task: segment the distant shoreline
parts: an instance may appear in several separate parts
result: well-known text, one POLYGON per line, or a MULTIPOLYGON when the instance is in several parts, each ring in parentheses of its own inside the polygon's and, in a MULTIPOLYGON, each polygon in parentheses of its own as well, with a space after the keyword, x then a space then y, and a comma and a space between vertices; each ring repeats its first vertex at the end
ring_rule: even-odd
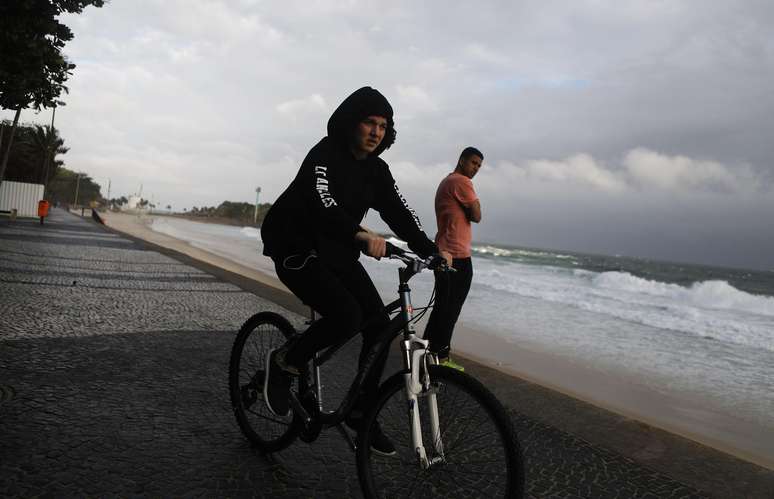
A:
MULTIPOLYGON (((488 241, 473 241, 473 247, 489 246, 498 248, 515 249, 536 252, 551 253, 559 255, 564 254, 597 258, 615 258, 636 260, 651 263, 685 266, 700 268, 714 268, 723 270, 774 273, 774 268, 751 268, 740 266, 701 263, 685 261, 661 259, 658 258, 619 254, 611 255, 602 253, 564 249, 546 248, 488 241)), ((178 212, 171 213, 153 212, 145 215, 179 218, 195 222, 255 228, 260 229, 261 225, 260 221, 254 224, 248 221, 224 217, 197 216, 178 212)), ((394 234, 387 232, 374 231, 384 238, 398 238, 394 234)))
POLYGON ((148 216, 157 216, 178 218, 196 222, 234 226, 249 227, 260 229, 261 225, 260 223, 253 224, 251 223, 247 223, 243 220, 224 217, 199 216, 180 213, 164 213, 155 212, 145 215, 148 216))

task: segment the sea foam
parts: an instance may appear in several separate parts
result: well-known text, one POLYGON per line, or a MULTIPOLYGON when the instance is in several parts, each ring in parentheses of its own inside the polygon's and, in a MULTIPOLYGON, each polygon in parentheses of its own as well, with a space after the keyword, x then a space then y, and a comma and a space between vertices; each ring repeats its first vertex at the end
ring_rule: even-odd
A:
POLYGON ((592 281, 597 287, 613 290, 620 290, 647 295, 669 298, 695 306, 710 309, 720 309, 741 311, 774 317, 774 298, 765 296, 753 295, 737 289, 725 281, 713 280, 693 283, 689 288, 675 284, 644 279, 625 272, 604 272, 593 277, 592 281))
POLYGON ((774 339, 771 333, 774 328, 774 298, 754 295, 739 290, 724 281, 707 281, 695 283, 688 287, 641 278, 625 272, 602 272, 546 266, 525 265, 517 263, 502 264, 484 260, 475 260, 475 283, 498 291, 570 306, 575 308, 657 328, 676 331, 693 336, 774 351, 774 339))

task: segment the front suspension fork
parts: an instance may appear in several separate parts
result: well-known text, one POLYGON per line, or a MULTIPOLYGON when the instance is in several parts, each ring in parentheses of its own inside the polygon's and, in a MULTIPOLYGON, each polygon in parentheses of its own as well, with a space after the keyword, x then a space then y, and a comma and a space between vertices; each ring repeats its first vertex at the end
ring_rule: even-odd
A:
POLYGON ((428 368, 430 364, 434 364, 438 362, 433 354, 427 351, 429 342, 411 334, 408 340, 403 341, 404 354, 409 368, 404 377, 409 414, 412 444, 419 463, 423 469, 427 469, 433 465, 444 461, 444 457, 438 411, 436 390, 432 387, 428 368), (435 452, 435 457, 429 458, 422 437, 421 416, 418 402, 420 398, 426 398, 431 436, 435 452))

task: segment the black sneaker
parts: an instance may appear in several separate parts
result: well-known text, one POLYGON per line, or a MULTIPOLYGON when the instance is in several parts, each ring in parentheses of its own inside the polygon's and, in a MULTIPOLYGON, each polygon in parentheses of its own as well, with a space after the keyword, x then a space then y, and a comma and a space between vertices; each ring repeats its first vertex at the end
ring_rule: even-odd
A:
POLYGON ((276 358, 281 349, 270 350, 267 355, 266 360, 266 372, 263 389, 264 400, 270 412, 277 416, 283 417, 288 415, 290 407, 289 404, 289 394, 291 381, 289 375, 278 364, 276 358))
POLYGON ((384 434, 378 422, 375 422, 371 429, 371 437, 370 445, 372 452, 385 456, 391 456, 396 454, 396 448, 389 438, 384 434))
MULTIPOLYGON (((370 449, 371 447, 372 452, 385 456, 391 456, 396 454, 396 448, 389 438, 384 434, 378 422, 375 422, 371 430, 370 449)), ((354 430, 359 432, 362 420, 359 418, 347 418, 346 421, 347 426, 354 430)))

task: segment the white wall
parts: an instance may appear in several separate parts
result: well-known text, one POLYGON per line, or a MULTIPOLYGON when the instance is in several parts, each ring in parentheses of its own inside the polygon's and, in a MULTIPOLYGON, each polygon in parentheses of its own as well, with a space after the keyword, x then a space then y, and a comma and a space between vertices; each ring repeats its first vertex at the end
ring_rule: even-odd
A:
POLYGON ((3 180, 0 186, 0 211, 10 211, 13 209, 17 209, 17 216, 24 217, 37 217, 38 202, 42 199, 45 187, 41 184, 36 184, 8 181, 3 180))

